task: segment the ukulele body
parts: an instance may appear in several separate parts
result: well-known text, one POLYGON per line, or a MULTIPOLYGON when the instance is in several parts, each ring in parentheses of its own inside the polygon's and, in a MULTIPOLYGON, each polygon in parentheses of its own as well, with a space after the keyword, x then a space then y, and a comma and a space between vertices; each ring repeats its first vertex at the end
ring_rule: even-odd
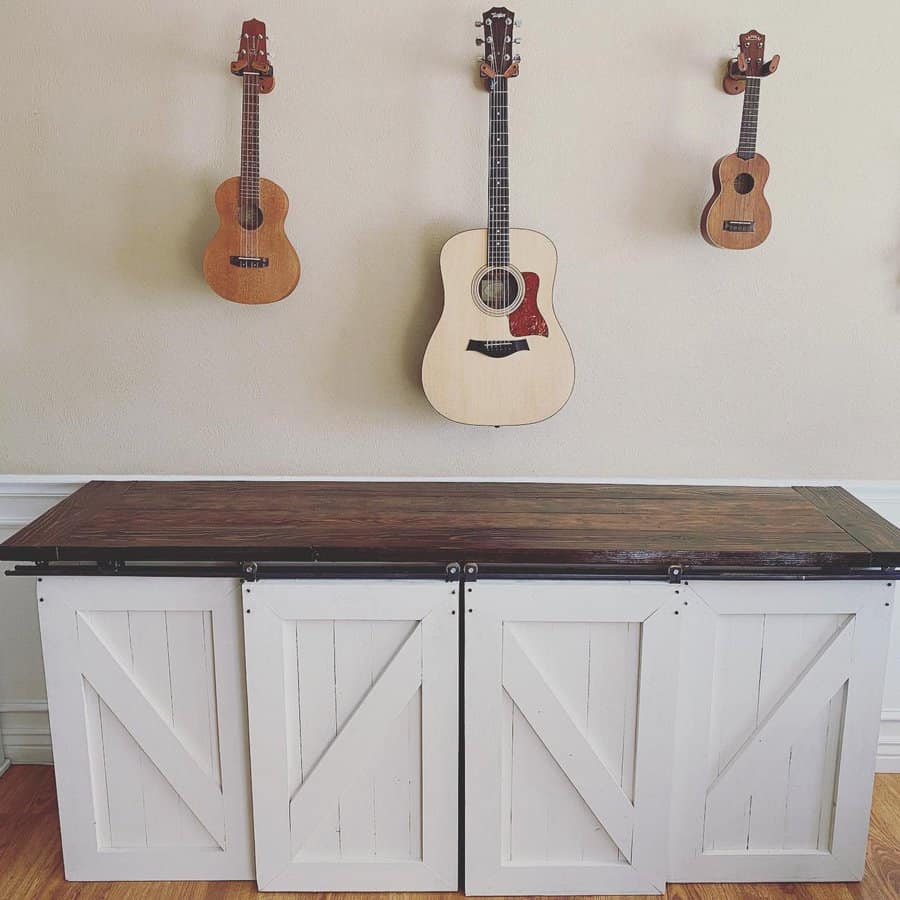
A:
POLYGON ((259 206, 262 216, 260 224, 254 229, 243 229, 240 220, 240 177, 233 177, 223 182, 216 191, 215 204, 220 220, 219 228, 207 248, 203 260, 203 273, 210 287, 224 299, 245 304, 262 304, 275 302, 289 295, 298 284, 301 270, 299 259, 284 230, 284 223, 289 207, 287 195, 277 184, 262 177, 259 181, 259 206), (240 258, 251 257, 266 259, 266 265, 256 267, 240 258))
POLYGON ((748 159, 743 159, 735 153, 721 158, 713 168, 714 194, 704 209, 701 220, 701 231, 704 238, 712 245, 727 249, 751 249, 761 244, 769 235, 771 228, 771 211, 763 193, 770 171, 768 161, 758 153, 748 159))
POLYGON ((512 314, 485 312, 476 301, 474 294, 479 275, 487 266, 487 229, 477 229, 456 234, 444 246, 440 257, 445 300, 442 315, 429 342, 423 362, 422 381, 428 401, 443 416, 458 423, 489 426, 530 424, 549 418, 565 405, 574 387, 574 362, 570 346, 553 310, 553 289, 557 264, 556 248, 546 235, 531 230, 509 229, 509 264, 522 275, 525 287, 522 301, 512 314))

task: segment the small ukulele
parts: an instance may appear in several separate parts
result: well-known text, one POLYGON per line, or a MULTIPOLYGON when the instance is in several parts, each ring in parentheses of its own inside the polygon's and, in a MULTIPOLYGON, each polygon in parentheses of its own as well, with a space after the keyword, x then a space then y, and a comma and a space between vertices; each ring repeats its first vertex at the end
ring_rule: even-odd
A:
POLYGON ((550 239, 539 232, 509 226, 509 144, 508 83, 518 74, 520 59, 514 52, 514 13, 501 6, 486 11, 476 25, 485 35, 476 42, 486 48, 479 73, 489 94, 487 228, 466 231, 452 237, 443 247, 440 260, 444 289, 444 309, 424 355, 422 377, 424 390, 431 405, 446 418, 464 424, 501 426, 533 423, 549 418, 565 405, 574 387, 574 363, 571 349, 553 310, 553 291, 557 265, 556 249, 550 239))
POLYGON ((216 191, 215 204, 220 220, 219 228, 206 250, 203 262, 203 273, 211 288, 224 299, 245 304, 263 304, 281 300, 293 291, 300 279, 300 262, 285 233, 284 222, 288 209, 288 197, 278 185, 259 176, 259 94, 269 93, 274 87, 273 69, 268 59, 265 23, 252 19, 244 22, 237 60, 230 65, 232 73, 242 78, 243 91, 241 157, 241 174, 223 182, 216 191))
POLYGON ((714 194, 704 209, 701 220, 701 234, 711 245, 727 249, 749 249, 760 245, 769 235, 771 228, 771 210, 764 196, 764 190, 770 171, 769 163, 756 149, 757 127, 761 78, 769 75, 777 69, 781 57, 775 56, 769 63, 764 63, 765 36, 754 30, 740 36, 740 56, 730 62, 724 85, 726 92, 733 93, 744 91, 743 111, 738 152, 722 157, 715 165, 713 171, 714 194))

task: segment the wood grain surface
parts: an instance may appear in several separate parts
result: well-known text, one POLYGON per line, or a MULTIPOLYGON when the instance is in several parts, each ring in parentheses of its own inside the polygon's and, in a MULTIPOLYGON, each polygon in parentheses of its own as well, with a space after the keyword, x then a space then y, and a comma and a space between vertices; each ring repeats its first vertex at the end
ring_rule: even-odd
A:
POLYGON ((859 566, 900 564, 900 531, 840 488, 815 489, 700 486, 431 482, 386 482, 92 481, 0 545, 0 560, 185 560, 204 562, 252 560, 442 562, 651 565, 664 564, 751 566, 859 566))
POLYGON ((238 215, 240 178, 234 177, 223 182, 216 191, 215 202, 220 221, 219 228, 206 250, 203 261, 204 276, 212 289, 224 298, 238 303, 259 304, 275 302, 289 295, 298 284, 301 270, 299 259, 284 230, 284 223, 288 210, 288 198, 284 191, 275 183, 263 178, 259 179, 259 194, 263 220, 259 228, 251 233, 242 231, 238 215), (248 253, 269 258, 269 265, 263 268, 241 268, 231 264, 230 256, 248 253), (242 233, 246 242, 248 234, 252 240, 251 251, 242 240, 242 233))
POLYGON ((760 153, 749 159, 743 159, 737 154, 730 154, 719 159, 713 169, 714 194, 704 209, 701 219, 701 232, 707 242, 717 247, 728 249, 751 249, 761 244, 771 232, 772 216, 764 191, 770 169, 768 162, 760 153), (746 232, 725 230, 724 223, 730 220, 743 220, 755 223, 753 231, 746 232), (736 187, 738 178, 752 178, 753 188, 747 193, 739 193, 736 187))
MULTIPOLYGON (((254 882, 68 883, 64 881, 52 767, 14 766, 0 781, 0 897, 21 900, 198 900, 243 900, 258 897, 287 900, 298 894, 275 893, 259 894, 254 882)), ((672 884, 663 900, 858 900, 893 900, 900 897, 900 775, 876 775, 865 876, 859 884, 672 884)), ((332 894, 320 893, 302 895, 320 900, 442 900, 462 894, 332 894)), ((609 896, 593 900, 616 900, 609 896)))

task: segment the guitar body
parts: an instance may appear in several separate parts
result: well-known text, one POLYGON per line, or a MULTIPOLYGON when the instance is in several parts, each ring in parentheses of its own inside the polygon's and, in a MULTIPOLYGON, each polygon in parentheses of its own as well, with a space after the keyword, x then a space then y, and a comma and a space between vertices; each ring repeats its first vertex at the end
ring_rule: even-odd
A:
POLYGON ((711 245, 726 249, 751 249, 761 244, 769 235, 771 228, 771 211, 763 192, 770 172, 768 161, 759 153, 748 159, 743 159, 735 153, 722 157, 713 168, 714 194, 704 209, 701 220, 701 234, 711 245))
POLYGON ((275 182, 259 178, 259 206, 262 216, 258 228, 246 229, 241 225, 239 197, 240 177, 233 177, 222 183, 215 193, 215 204, 220 220, 219 229, 208 246, 203 259, 203 273, 210 287, 224 299, 245 304, 263 304, 278 301, 289 295, 298 284, 301 270, 299 259, 284 230, 284 223, 288 210, 288 197, 275 182), (263 267, 246 267, 231 260, 249 256, 265 258, 268 263, 263 267))
POLYGON ((522 274, 524 297, 512 314, 485 312, 472 296, 479 273, 484 270, 487 257, 487 230, 479 229, 458 233, 445 244, 440 257, 444 291, 444 309, 424 355, 422 383, 429 402, 442 415, 458 423, 477 425, 523 425, 548 419, 565 405, 574 387, 574 362, 571 349, 555 315, 552 296, 558 258, 553 243, 542 233, 521 229, 509 229, 509 264, 522 274))

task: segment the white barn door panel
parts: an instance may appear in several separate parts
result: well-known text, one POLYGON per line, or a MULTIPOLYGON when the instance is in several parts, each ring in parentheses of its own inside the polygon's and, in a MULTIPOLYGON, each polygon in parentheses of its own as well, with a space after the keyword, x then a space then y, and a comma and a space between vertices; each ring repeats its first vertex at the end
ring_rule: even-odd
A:
POLYGON ((436 581, 364 580, 324 581, 261 581, 245 585, 244 623, 246 644, 257 878, 262 891, 454 891, 457 885, 458 701, 458 586, 436 581))
POLYGON ((239 588, 237 580, 107 577, 39 578, 37 586, 66 876, 70 880, 246 879, 254 877, 239 588))
POLYGON ((672 881, 848 881, 862 878, 875 760, 882 686, 894 590, 883 582, 803 582, 695 582, 688 589, 696 599, 696 627, 685 633, 672 816, 672 881))
POLYGON ((516 894, 651 894, 665 891, 668 796, 678 670, 679 634, 693 613, 678 586, 656 583, 481 581, 467 587, 465 598, 465 790, 466 892, 473 895, 516 894))

